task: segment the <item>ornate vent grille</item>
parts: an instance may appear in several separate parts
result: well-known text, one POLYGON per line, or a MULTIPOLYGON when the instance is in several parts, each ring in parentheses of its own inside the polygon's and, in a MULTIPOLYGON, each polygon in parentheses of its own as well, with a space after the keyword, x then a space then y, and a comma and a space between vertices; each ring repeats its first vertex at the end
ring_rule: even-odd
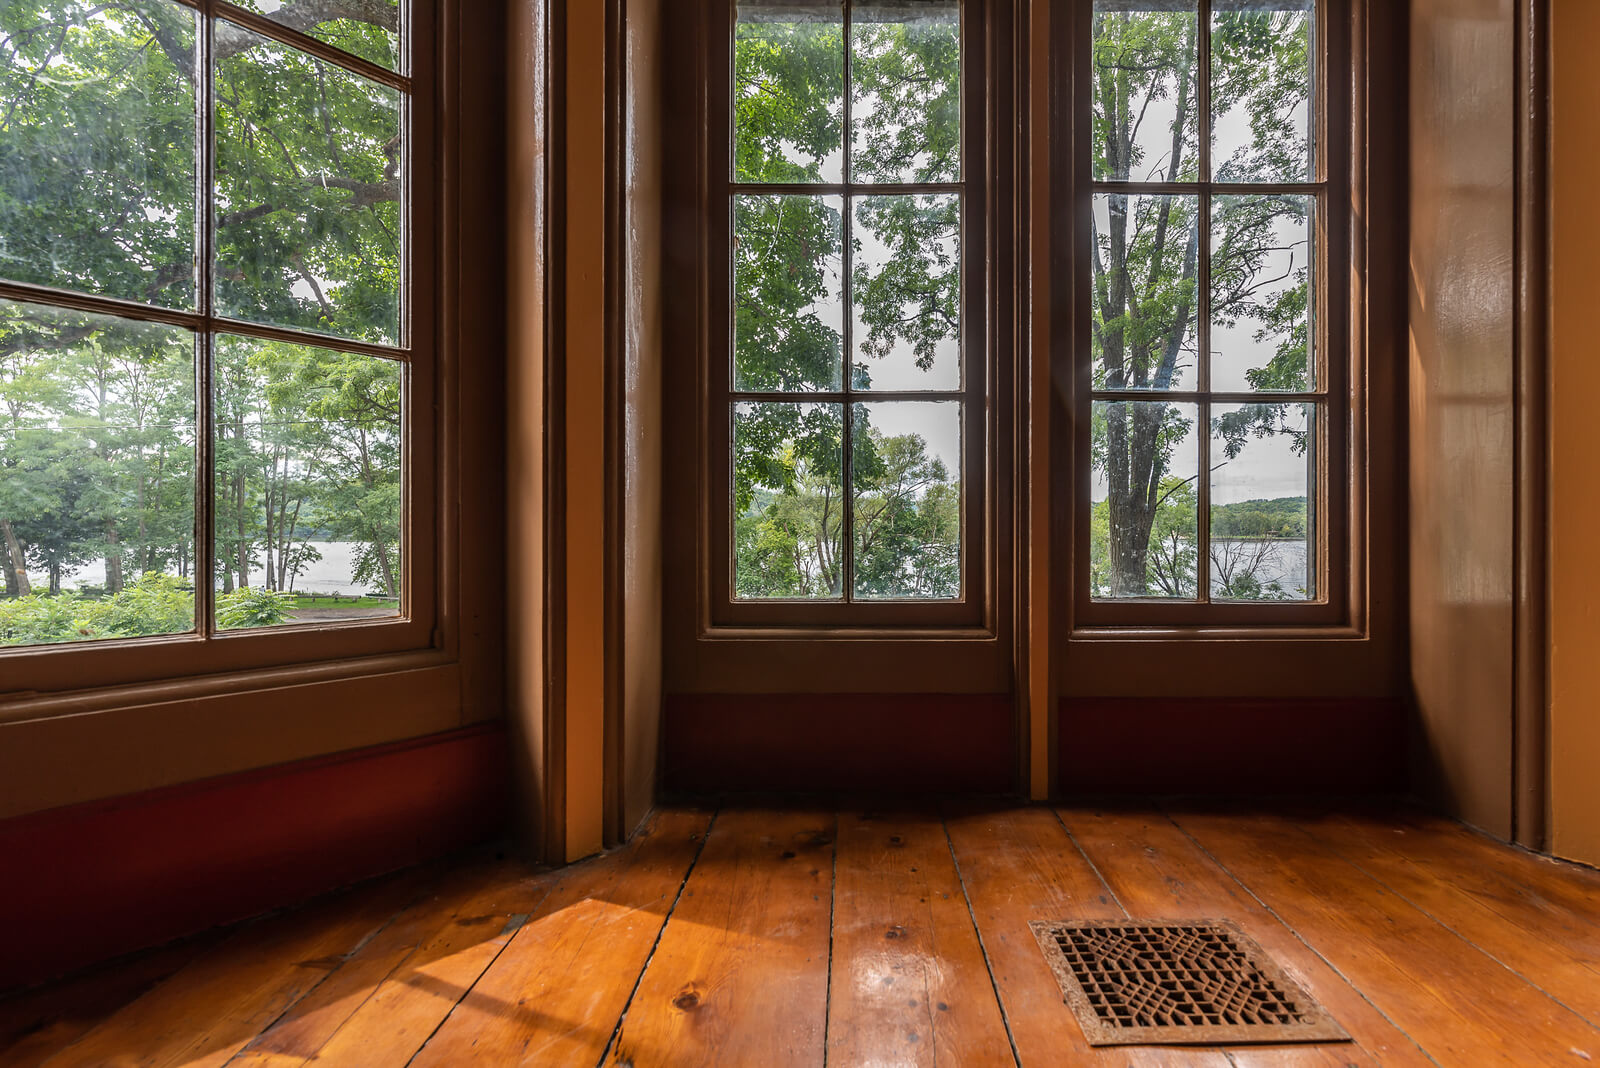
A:
POLYGON ((1349 1037, 1306 992, 1283 973, 1263 950, 1229 921, 1127 921, 1037 922, 1030 925, 1091 1045, 1171 1044, 1213 1044, 1348 1041, 1349 1037))

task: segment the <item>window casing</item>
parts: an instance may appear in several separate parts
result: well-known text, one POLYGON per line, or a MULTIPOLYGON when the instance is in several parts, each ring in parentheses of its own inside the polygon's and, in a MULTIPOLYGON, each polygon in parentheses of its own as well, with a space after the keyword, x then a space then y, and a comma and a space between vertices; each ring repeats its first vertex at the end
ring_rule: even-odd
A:
MULTIPOLYGON (((972 626, 990 619, 993 421, 987 399, 994 369, 985 329, 985 188, 982 110, 983 5, 973 0, 829 3, 728 0, 709 21, 725 29, 709 52, 707 85, 706 212, 714 230, 704 249, 709 319, 704 335, 701 566, 706 624, 715 627, 972 626), (838 557, 831 586, 799 596, 756 586, 741 569, 739 498, 750 486, 740 473, 741 434, 761 416, 784 409, 784 421, 830 423, 839 431, 837 473, 830 488, 846 504, 867 493, 862 440, 873 421, 908 427, 924 439, 943 438, 947 479, 957 495, 958 545, 937 581, 871 577, 863 561, 867 504, 845 508, 834 526, 838 557), (791 198, 838 218, 837 373, 800 380, 751 368, 739 345, 740 244, 791 198), (741 157, 735 42, 741 26, 811 19, 834 29, 849 46, 841 57, 840 143, 834 160, 810 160, 811 174, 796 181, 753 180, 741 157), (861 30, 902 20, 947 20, 959 47, 959 120, 951 166, 924 165, 860 165, 866 141, 856 66, 861 30), (921 221, 954 214, 956 223, 930 237, 945 285, 954 277, 956 326, 920 349, 925 367, 912 368, 912 344, 903 335, 869 355, 864 343, 874 328, 857 295, 897 258, 893 237, 874 250, 870 226, 899 209, 921 221), (885 388, 872 385, 873 372, 893 379, 885 388)), ((950 307, 906 306, 907 317, 938 315, 948 325, 950 307)))
MULTIPOLYGON (((156 331, 187 338, 192 354, 192 540, 185 569, 194 592, 193 626, 175 633, 0 648, 0 663, 28 688, 45 691, 429 648, 438 642, 436 351, 436 228, 412 220, 435 220, 435 3, 400 0, 384 33, 353 34, 339 24, 295 19, 295 8, 192 0, 130 0, 118 6, 138 16, 192 87, 193 133, 193 286, 141 294, 0 266, 0 301, 15 314, 87 317, 134 333, 156 331), (323 446, 388 474, 342 491, 371 490, 340 519, 325 510, 314 528, 329 532, 382 509, 381 531, 398 533, 399 550, 375 532, 370 572, 394 596, 378 618, 285 620, 285 626, 253 627, 248 615, 220 616, 204 588, 244 578, 254 589, 268 565, 276 577, 295 569, 264 540, 246 548, 245 571, 224 572, 237 547, 220 518, 228 498, 230 430, 246 430, 264 453, 273 433, 294 422, 295 405, 310 419, 338 410, 323 446), (238 145, 273 141, 267 108, 303 121, 326 119, 325 140, 294 152, 279 140, 282 158, 309 190, 282 189, 260 169, 251 188, 252 157, 238 145), (304 227, 305 244, 296 250, 249 237, 225 239, 222 228, 287 213, 304 227), (292 302, 251 304, 249 281, 291 268, 299 277, 292 302), (339 226, 370 226, 387 237, 395 259, 389 268, 362 259, 361 234, 339 232, 339 226), (231 398, 249 421, 230 423, 222 381, 254 359, 256 391, 231 398), (392 136, 381 145, 337 124, 341 114, 355 124, 362 115, 392 115, 392 136), (246 112, 234 78, 260 78, 256 110, 246 112), (343 277, 318 268, 342 255, 358 257, 343 277), (360 224, 332 218, 341 207, 364 214, 360 224), (260 204, 227 201, 254 192, 260 204)), ((303 539, 309 526, 280 512, 280 545, 303 539)), ((105 129, 94 146, 103 160, 118 149, 105 129)), ((296 461, 280 454, 283 485, 296 461)), ((292 477, 315 478, 308 460, 292 477)), ((270 499, 249 504, 272 516, 270 499)))
POLYGON ((1349 222, 1340 212, 1349 188, 1348 101, 1341 79, 1327 76, 1347 63, 1346 25, 1329 15, 1337 0, 1098 0, 1075 11, 1074 112, 1087 118, 1075 130, 1071 157, 1075 235, 1066 272, 1073 312, 1072 467, 1076 475, 1070 603, 1075 627, 1322 625, 1348 622, 1351 582, 1347 516, 1360 494, 1349 457, 1352 393, 1348 285, 1349 222), (1141 95, 1129 76, 1166 33, 1170 54, 1163 91, 1141 95), (1299 64, 1305 101, 1296 109, 1287 71, 1299 64))

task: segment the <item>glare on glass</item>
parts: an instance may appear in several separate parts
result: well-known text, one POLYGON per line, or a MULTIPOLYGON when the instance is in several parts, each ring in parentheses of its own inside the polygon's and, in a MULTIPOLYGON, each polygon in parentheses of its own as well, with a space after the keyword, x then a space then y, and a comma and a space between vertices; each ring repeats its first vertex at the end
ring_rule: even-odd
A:
POLYGON ((216 297, 219 314, 249 321, 387 344, 401 343, 401 260, 404 154, 399 93, 317 59, 219 20, 217 29, 248 38, 250 46, 218 60, 216 67, 216 297))
POLYGON ((868 0, 851 6, 851 181, 861 183, 955 182, 961 179, 961 57, 960 4, 954 0, 868 0))
POLYGON ((217 338, 213 380, 216 621, 221 630, 311 622, 387 617, 399 614, 402 591, 402 364, 390 360, 289 343, 225 336, 217 338))
POLYGON ((733 204, 734 355, 733 380, 735 390, 787 392, 825 391, 841 389, 843 369, 843 278, 842 197, 738 195, 733 204))
POLYGON ((961 299, 962 281, 960 247, 961 201, 957 194, 863 196, 854 200, 852 291, 853 318, 852 388, 863 390, 957 390, 961 388, 961 299))
POLYGON ((1199 289, 1198 281, 1199 199, 1193 196, 1148 196, 1100 193, 1093 198, 1094 235, 1092 348, 1094 387, 1103 390, 1192 390, 1197 384, 1199 289))
POLYGON ((1254 404, 1214 407, 1211 417, 1211 527, 1210 550, 1211 595, 1214 600, 1275 601, 1304 601, 1316 599, 1315 504, 1311 490, 1316 447, 1316 406, 1301 404, 1254 404))
POLYGON ((0 646, 77 642, 184 633, 194 629, 195 558, 195 336, 187 330, 29 304, 0 302, 0 415, 0 559, 6 578, 0 605, 0 646))
MULTIPOLYGON (((403 70, 403 59, 400 54, 402 24, 406 17, 406 7, 398 0, 368 0, 358 5, 339 5, 347 10, 331 17, 325 10, 330 6, 297 3, 292 0, 232 0, 239 6, 380 66, 397 71, 403 70)), ((229 46, 235 30, 226 23, 219 23, 218 50, 224 53, 229 46)))
POLYGON ((195 92, 196 12, 167 0, 127 0, 110 6, 59 2, 23 5, 12 18, 9 4, 0 41, 0 277, 174 308, 192 308, 196 293, 195 92))
POLYGON ((732 405, 733 441, 733 592, 737 600, 774 599, 839 600, 842 594, 843 569, 842 536, 844 507, 843 474, 843 405, 783 402, 742 402, 732 405))
POLYGON ((733 102, 734 106, 734 173, 736 181, 765 183, 840 182, 843 176, 844 69, 845 65, 843 5, 837 0, 738 0, 734 36, 733 102))
POLYGON ((1211 257, 1211 388, 1225 392, 1259 391, 1302 392, 1315 388, 1316 303, 1313 198, 1301 195, 1215 196, 1210 225, 1211 257))
POLYGON ((1090 579, 1094 599, 1152 599, 1195 600, 1198 592, 1198 406, 1191 404, 1172 404, 1155 401, 1097 401, 1092 404, 1091 448, 1090 579))
POLYGON ((1199 21, 1197 0, 1095 0, 1092 18, 1093 94, 1094 120, 1093 177, 1098 180, 1150 182, 1193 181, 1198 178, 1199 134, 1199 21))
POLYGON ((1306 182, 1314 177, 1312 117, 1313 113, 1315 0, 1224 0, 1213 4, 1211 33, 1212 103, 1212 179, 1221 182, 1306 182))
POLYGON ((961 460, 962 406, 956 401, 858 403, 852 406, 852 516, 854 535, 854 595, 859 599, 957 600, 962 596, 961 542, 962 504, 961 460))

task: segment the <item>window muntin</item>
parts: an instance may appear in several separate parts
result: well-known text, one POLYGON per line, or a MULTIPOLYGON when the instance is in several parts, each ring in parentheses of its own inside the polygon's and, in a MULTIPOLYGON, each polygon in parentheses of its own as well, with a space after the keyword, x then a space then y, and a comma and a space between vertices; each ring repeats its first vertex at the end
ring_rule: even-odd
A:
POLYGON ((0 647, 88 641, 314 622, 321 626, 411 614, 413 558, 406 482, 414 476, 401 423, 411 390, 409 168, 411 82, 399 46, 407 15, 400 5, 371 5, 370 20, 304 21, 309 8, 263 0, 247 9, 219 2, 53 0, 17 13, 0 76, 0 203, 12 254, 0 258, 0 403, 0 465, 7 468, 0 516, 13 535, 0 550, 10 590, 0 604, 0 647), (339 601, 307 572, 337 546, 339 601), (95 389, 82 368, 103 364, 106 389, 95 389), (34 596, 23 598, 16 557, 29 584, 44 579, 34 596), (215 598, 195 595, 213 566, 215 598), (74 564, 87 591, 70 597, 74 564), (56 153, 71 165, 40 169, 56 153))
POLYGON ((873 601, 964 602, 974 590, 968 493, 981 433, 983 372, 970 359, 964 251, 968 189, 963 170, 961 6, 953 0, 878 0, 874 2, 749 0, 735 5, 731 113, 731 371, 712 368, 716 404, 729 422, 726 602, 784 601, 859 607, 873 601))
POLYGON ((1327 320, 1329 167, 1318 136, 1325 108, 1316 0, 1097 0, 1089 18, 1092 61, 1086 78, 1094 122, 1089 147, 1088 328, 1080 350, 1086 362, 1087 509, 1079 508, 1081 609, 1085 619, 1177 619, 1176 606, 1274 603, 1326 604, 1330 553, 1328 457, 1341 376, 1327 320), (1111 615, 1117 602, 1160 602, 1143 617, 1111 615))

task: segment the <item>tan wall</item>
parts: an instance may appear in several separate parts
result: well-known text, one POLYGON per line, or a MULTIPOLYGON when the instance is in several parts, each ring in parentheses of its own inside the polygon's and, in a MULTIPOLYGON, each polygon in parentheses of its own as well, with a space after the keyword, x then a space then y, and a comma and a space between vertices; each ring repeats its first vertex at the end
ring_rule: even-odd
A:
POLYGON ((1419 786, 1466 820, 1503 837, 1512 833, 1513 478, 1515 37, 1513 0, 1411 0, 1410 450, 1412 675, 1421 721, 1419 786))
POLYGON ((1600 450, 1597 446, 1595 398, 1600 395, 1600 365, 1595 342, 1596 289, 1600 282, 1595 250, 1600 247, 1600 215, 1595 211, 1593 185, 1600 168, 1600 71, 1595 62, 1600 42, 1600 5, 1591 0, 1554 0, 1551 6, 1552 92, 1551 96, 1552 276, 1551 356, 1553 377, 1551 494, 1552 513, 1550 623, 1551 632, 1550 819, 1554 853, 1600 865, 1600 599, 1588 577, 1596 565, 1596 532, 1600 530, 1600 450))

